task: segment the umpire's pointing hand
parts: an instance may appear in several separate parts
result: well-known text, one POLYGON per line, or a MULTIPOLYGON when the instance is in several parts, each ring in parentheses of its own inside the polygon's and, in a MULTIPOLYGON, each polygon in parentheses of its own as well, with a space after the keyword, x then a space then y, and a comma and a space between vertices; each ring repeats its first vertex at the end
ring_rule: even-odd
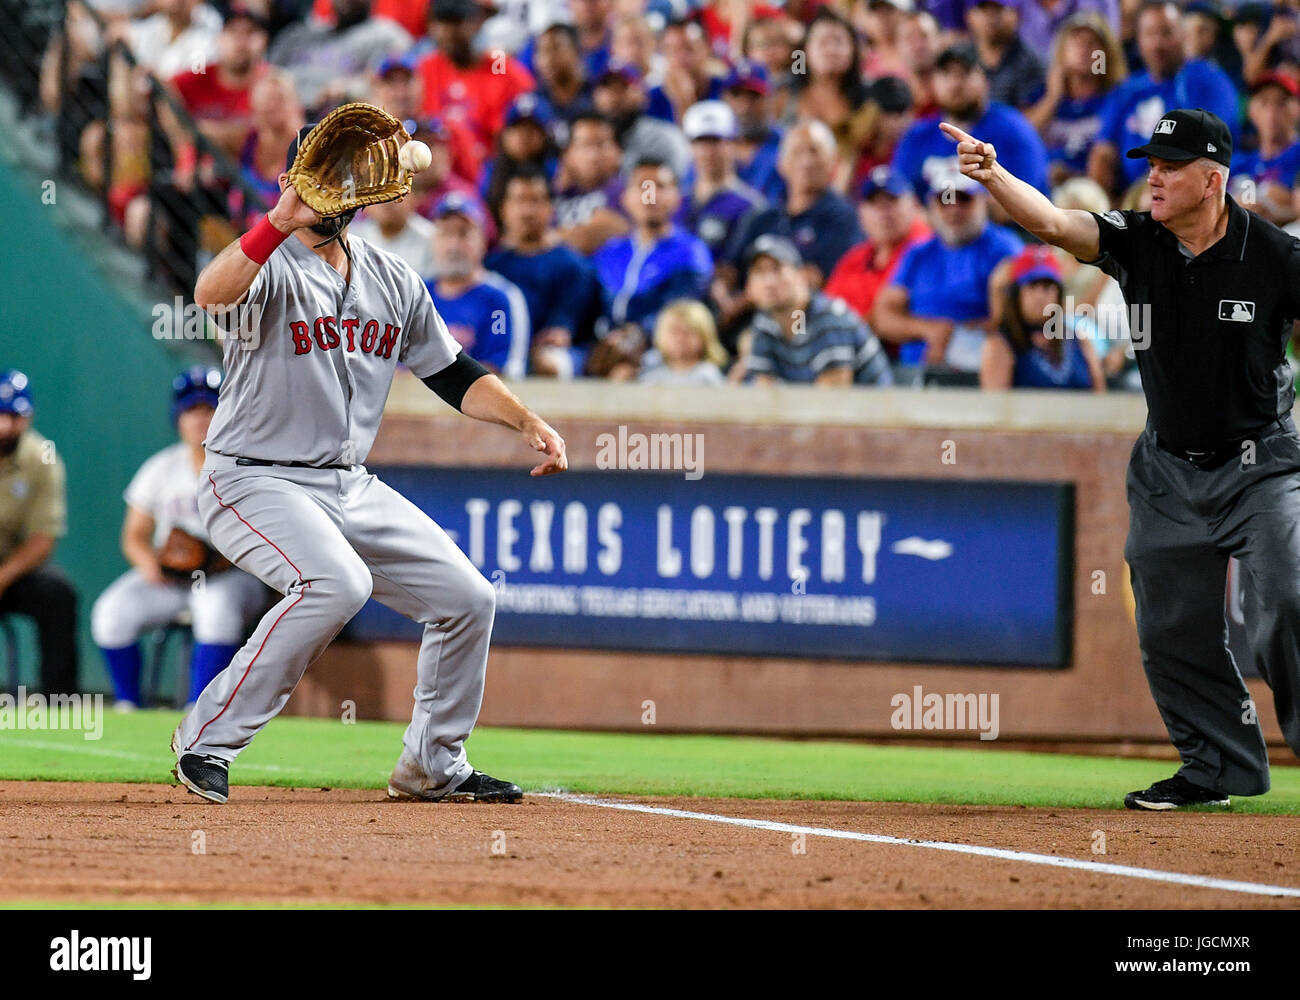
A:
POLYGON ((961 172, 982 184, 986 184, 991 180, 996 159, 996 152, 993 145, 976 139, 963 130, 946 122, 941 122, 939 128, 957 143, 958 161, 961 172))

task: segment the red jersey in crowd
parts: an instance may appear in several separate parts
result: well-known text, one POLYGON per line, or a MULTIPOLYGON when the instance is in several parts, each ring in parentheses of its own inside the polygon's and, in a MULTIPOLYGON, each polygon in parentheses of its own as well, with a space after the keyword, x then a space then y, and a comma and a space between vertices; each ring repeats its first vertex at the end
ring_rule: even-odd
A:
POLYGON ((516 59, 502 53, 485 55, 473 66, 467 69, 458 68, 444 53, 435 51, 425 56, 416 67, 424 87, 424 113, 438 115, 448 122, 463 122, 477 139, 476 158, 480 167, 492 149, 492 143, 504 126, 505 115, 510 105, 519 94, 534 90, 535 82, 531 73, 516 59))
POLYGON ((252 86, 235 89, 231 89, 222 84, 220 71, 215 68, 209 72, 186 71, 174 77, 171 82, 180 95, 187 111, 197 120, 226 121, 248 120, 251 114, 250 98, 252 86))
POLYGON ((918 215, 903 241, 896 247, 881 269, 874 266, 876 247, 874 242, 869 240, 850 249, 838 262, 824 288, 825 294, 844 300, 863 319, 867 318, 878 294, 892 276, 906 250, 929 237, 932 232, 922 217, 918 215))
MULTIPOLYGON (((424 35, 428 29, 427 12, 430 0, 374 0, 371 16, 377 18, 384 18, 393 21, 401 26, 417 39, 424 35)), ((336 19, 331 0, 314 0, 311 13, 312 17, 324 24, 334 24, 336 19)))

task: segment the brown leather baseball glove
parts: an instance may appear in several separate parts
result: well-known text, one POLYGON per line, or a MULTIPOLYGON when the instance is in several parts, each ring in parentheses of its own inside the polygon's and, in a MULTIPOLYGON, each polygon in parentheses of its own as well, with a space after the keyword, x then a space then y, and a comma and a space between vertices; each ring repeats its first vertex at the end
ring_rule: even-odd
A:
POLYGON ((178 527, 173 526, 158 553, 159 564, 164 573, 173 577, 190 579, 193 573, 200 571, 210 574, 230 569, 233 565, 211 546, 178 527))
POLYGON ((299 147, 288 175, 301 200, 325 219, 363 206, 397 200, 410 192, 412 174, 399 164, 398 152, 411 138, 400 121, 380 108, 360 101, 343 105, 326 115, 307 135, 299 147))

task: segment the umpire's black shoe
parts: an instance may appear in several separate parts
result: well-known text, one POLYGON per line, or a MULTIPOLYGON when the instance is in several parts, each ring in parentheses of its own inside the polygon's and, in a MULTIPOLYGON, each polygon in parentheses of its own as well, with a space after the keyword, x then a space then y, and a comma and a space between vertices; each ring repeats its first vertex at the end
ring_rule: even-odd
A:
POLYGON ((185 787, 204 798, 219 804, 227 803, 228 796, 228 762, 214 756, 190 753, 181 755, 173 773, 185 787))
POLYGON ((1226 806, 1230 804, 1226 794, 1191 783, 1179 773, 1171 778, 1158 781, 1145 790, 1131 792, 1125 797, 1124 804, 1128 809, 1169 810, 1196 805, 1209 806, 1226 806))
POLYGON ((475 769, 469 777, 451 792, 442 797, 444 801, 512 803, 521 801, 524 793, 520 786, 510 782, 494 778, 475 769))

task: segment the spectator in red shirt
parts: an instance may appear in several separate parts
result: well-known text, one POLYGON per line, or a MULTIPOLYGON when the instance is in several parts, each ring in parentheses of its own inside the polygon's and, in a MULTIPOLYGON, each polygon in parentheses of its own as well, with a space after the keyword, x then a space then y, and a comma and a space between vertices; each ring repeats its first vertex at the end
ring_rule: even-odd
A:
MULTIPOLYGON (((422 81, 416 72, 417 59, 409 54, 404 56, 388 58, 381 62, 371 80, 369 101, 406 123, 408 131, 414 135, 410 122, 421 120, 424 94, 422 81)), ((439 131, 445 131, 451 158, 450 168, 453 173, 467 181, 477 175, 476 152, 477 139, 471 131, 460 122, 450 123, 440 118, 439 131)))
MULTIPOLYGON (((251 96, 253 84, 264 69, 268 34, 266 20, 248 7, 236 3, 227 16, 217 42, 217 63, 215 67, 204 66, 181 73, 171 80, 171 86, 202 134, 231 156, 237 157, 251 123, 251 96)), ((177 131, 173 130, 177 174, 193 173, 193 148, 177 131)))
MULTIPOLYGON (((395 22, 405 29, 408 33, 417 38, 425 32, 427 25, 427 10, 430 0, 375 0, 372 14, 373 18, 384 18, 395 22)), ((311 17, 323 24, 334 24, 336 19, 331 0, 313 0, 311 17)))
MULTIPOLYGON (((858 216, 868 240, 850 249, 839 261, 824 289, 826 294, 843 300, 865 321, 869 316, 879 291, 888 283, 906 250, 929 237, 931 232, 906 179, 887 165, 876 167, 869 173, 859 191, 858 216)), ((896 357, 898 344, 886 342, 886 349, 896 357)))
POLYGON ((474 47, 474 39, 489 10, 475 0, 432 0, 430 34, 438 49, 421 59, 417 69, 424 86, 424 113, 439 115, 449 122, 463 122, 475 136, 475 177, 504 123, 506 112, 516 96, 535 89, 534 77, 519 61, 501 51, 478 53, 474 47))

